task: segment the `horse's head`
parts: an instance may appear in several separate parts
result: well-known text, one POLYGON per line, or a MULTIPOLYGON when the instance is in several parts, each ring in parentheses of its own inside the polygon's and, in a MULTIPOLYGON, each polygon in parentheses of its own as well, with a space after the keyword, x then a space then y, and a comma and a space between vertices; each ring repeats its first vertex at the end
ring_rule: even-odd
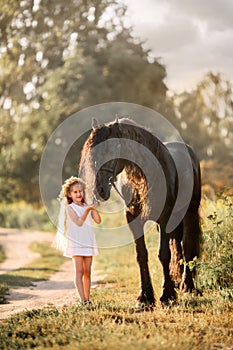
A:
POLYGON ((117 175, 123 170, 123 161, 121 158, 121 134, 118 121, 117 121, 104 125, 97 125, 95 120, 93 125, 93 129, 89 137, 86 141, 83 148, 80 164, 81 175, 89 186, 96 200, 101 201, 107 200, 110 196, 111 187, 113 185, 117 175))
POLYGON ((117 173, 118 175, 121 170, 120 165, 121 161, 117 158, 107 162, 101 166, 97 172, 95 180, 94 193, 95 198, 98 200, 105 200, 109 199, 110 195, 111 188, 114 184, 115 179, 116 180, 117 173))

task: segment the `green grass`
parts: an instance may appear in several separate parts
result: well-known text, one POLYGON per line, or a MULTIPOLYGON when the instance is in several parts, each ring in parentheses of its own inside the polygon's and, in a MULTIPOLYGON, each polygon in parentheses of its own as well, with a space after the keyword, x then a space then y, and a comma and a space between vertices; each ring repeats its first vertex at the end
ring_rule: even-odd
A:
POLYGON ((94 302, 94 309, 78 308, 74 305, 69 307, 56 308, 51 305, 40 310, 33 310, 24 312, 2 322, 1 327, 2 349, 48 348, 59 349, 110 349, 180 349, 198 349, 225 348, 232 343, 233 329, 232 320, 233 304, 225 302, 217 295, 207 293, 202 297, 184 296, 179 294, 179 302, 177 306, 163 308, 159 303, 154 311, 140 312, 134 307, 138 289, 138 283, 137 270, 132 252, 132 246, 127 246, 119 250, 102 251, 100 264, 109 268, 105 282, 110 283, 109 287, 97 288, 92 290, 92 298, 94 302), (117 269, 118 273, 114 273, 117 269))
POLYGON ((6 303, 6 296, 9 292, 9 286, 5 283, 0 283, 0 304, 2 304, 6 303))
POLYGON ((0 289, 0 303, 5 303, 5 296, 9 291, 9 287, 20 286, 31 286, 35 283, 42 280, 48 280, 50 276, 58 271, 60 266, 65 260, 58 251, 44 243, 33 242, 30 246, 30 249, 35 252, 42 254, 40 257, 36 259, 22 267, 11 271, 5 274, 0 275, 1 280, 0 289))
MULTIPOLYGON (((91 291, 91 296, 95 306, 90 309, 73 306, 56 308, 52 305, 39 310, 26 311, 2 322, 1 327, 2 349, 23 349, 33 347, 39 349, 47 348, 60 349, 110 349, 173 349, 192 349, 231 348, 233 332, 232 316, 233 312, 233 304, 222 299, 218 293, 206 292, 203 297, 188 296, 179 294, 179 301, 177 305, 172 307, 162 307, 159 303, 154 311, 140 312, 134 307, 139 289, 138 269, 135 262, 134 249, 132 244, 118 249, 102 250, 97 260, 98 268, 102 267, 106 277, 99 286, 91 291)), ((159 284, 158 291, 161 287, 161 275, 158 279, 159 269, 151 263, 153 283, 159 284)), ((152 244, 156 241, 156 234, 152 234, 147 238, 150 246, 148 254, 152 255, 156 249, 152 244)), ((155 258, 151 256, 151 260, 155 258)))
MULTIPOLYGON (((2 283, 2 282, 1 280, 0 287, 0 304, 1 304, 5 303, 6 299, 5 298, 6 294, 9 292, 9 288, 6 283, 2 283)), ((0 247, 0 263, 2 263, 6 258, 5 252, 1 244, 0 247)))
MULTIPOLYGON (((31 348, 42 349, 47 348, 72 350, 73 349, 127 349, 131 350, 148 349, 169 350, 173 348, 185 350, 233 349, 233 303, 231 299, 223 296, 224 286, 219 289, 217 285, 204 289, 203 296, 185 295, 178 292, 178 301, 176 305, 164 307, 158 302, 156 308, 152 311, 141 311, 134 307, 139 290, 139 276, 133 244, 113 249, 100 249, 100 255, 96 258, 97 268, 105 275, 96 288, 91 290, 91 297, 94 303, 93 308, 79 308, 75 305, 58 308, 51 305, 39 310, 26 311, 3 321, 0 325, 0 349, 22 349, 31 348)), ((157 257, 158 241, 158 233, 151 229, 146 238, 148 245, 150 270, 157 300, 161 294, 162 275, 160 264, 157 257)), ((204 228, 208 238, 211 231, 213 241, 222 234, 224 238, 232 235, 231 226, 226 222, 218 226, 209 218, 204 228)), ((206 254, 199 263, 205 266, 202 273, 209 273, 206 254)), ((221 249, 218 245, 219 258, 222 253, 221 249)), ((226 268, 222 265, 222 272, 226 268)), ((212 258, 208 252, 209 259, 212 258)))
POLYGON ((2 263, 6 258, 5 252, 1 244, 0 247, 0 263, 2 263))
MULTIPOLYGON (((198 308, 191 305, 181 305, 177 307, 163 309, 159 307, 153 312, 143 312, 139 313, 128 305, 122 298, 115 301, 109 301, 109 291, 96 293, 96 297, 103 299, 92 310, 80 309, 74 306, 57 309, 51 306, 38 310, 28 311, 11 319, 6 323, 2 325, 3 349, 22 349, 34 347, 38 349, 46 348, 65 349, 147 349, 209 349, 213 348, 231 349, 232 339, 232 331, 229 327, 230 321, 230 309, 228 310, 229 316, 219 320, 222 311, 226 312, 226 307, 220 304, 218 309, 210 300, 200 303, 198 308)), ((120 298, 119 293, 114 292, 115 298, 120 298)))

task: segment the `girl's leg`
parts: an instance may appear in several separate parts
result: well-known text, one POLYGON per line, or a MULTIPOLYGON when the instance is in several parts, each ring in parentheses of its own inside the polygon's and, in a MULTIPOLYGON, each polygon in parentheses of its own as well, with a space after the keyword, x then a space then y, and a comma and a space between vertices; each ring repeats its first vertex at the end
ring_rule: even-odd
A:
POLYGON ((80 301, 84 301, 85 300, 85 296, 83 282, 84 269, 83 265, 83 257, 81 256, 73 256, 72 259, 74 266, 74 282, 75 286, 80 298, 80 301))
POLYGON ((89 300, 90 293, 91 281, 91 270, 92 260, 92 256, 86 256, 84 257, 83 258, 83 267, 84 273, 83 284, 84 290, 85 300, 89 300))

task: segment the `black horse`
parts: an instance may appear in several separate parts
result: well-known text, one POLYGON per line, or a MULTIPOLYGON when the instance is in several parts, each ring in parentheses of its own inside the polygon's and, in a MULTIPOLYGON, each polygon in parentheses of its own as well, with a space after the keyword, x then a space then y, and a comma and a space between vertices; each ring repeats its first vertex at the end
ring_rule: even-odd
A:
POLYGON ((140 269, 141 289, 137 303, 146 306, 152 306, 156 303, 148 266, 148 254, 145 242, 143 228, 146 220, 154 220, 160 225, 160 239, 159 258, 162 264, 164 278, 163 293, 160 299, 162 303, 166 303, 177 298, 175 287, 187 292, 191 292, 195 289, 192 274, 187 263, 195 258, 199 257, 201 232, 198 212, 201 198, 201 182, 199 161, 191 147, 180 142, 163 143, 150 131, 126 117, 107 124, 99 125, 94 120, 93 129, 83 147, 79 166, 80 174, 90 186, 95 198, 99 201, 106 201, 110 196, 111 189, 113 185, 126 203, 126 218, 133 235, 136 247, 137 260, 140 269), (121 178, 120 182, 121 186, 120 190, 115 186, 116 177, 119 173, 121 178), (180 265, 181 258, 185 263, 180 265))

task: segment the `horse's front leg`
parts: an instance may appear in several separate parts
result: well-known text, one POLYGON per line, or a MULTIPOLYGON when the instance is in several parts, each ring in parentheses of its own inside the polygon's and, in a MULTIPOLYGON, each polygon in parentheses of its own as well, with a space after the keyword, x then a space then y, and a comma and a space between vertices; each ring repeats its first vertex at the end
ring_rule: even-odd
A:
POLYGON ((169 303, 169 301, 175 300, 177 296, 175 291, 174 284, 171 277, 169 267, 171 259, 171 253, 169 245, 169 238, 170 238, 168 234, 166 234, 162 226, 161 227, 160 239, 159 258, 160 259, 163 269, 164 280, 163 287, 163 293, 160 299, 161 302, 165 304, 169 303))
POLYGON ((134 216, 129 212, 127 212, 126 215, 129 226, 132 232, 134 237, 137 257, 137 261, 139 265, 140 270, 141 284, 141 290, 139 295, 137 299, 137 306, 144 307, 151 307, 155 305, 155 299, 149 271, 148 262, 148 254, 145 242, 143 230, 143 225, 139 219, 136 220, 134 216))

